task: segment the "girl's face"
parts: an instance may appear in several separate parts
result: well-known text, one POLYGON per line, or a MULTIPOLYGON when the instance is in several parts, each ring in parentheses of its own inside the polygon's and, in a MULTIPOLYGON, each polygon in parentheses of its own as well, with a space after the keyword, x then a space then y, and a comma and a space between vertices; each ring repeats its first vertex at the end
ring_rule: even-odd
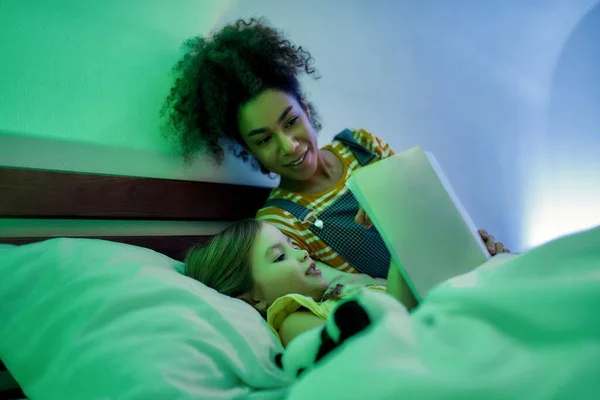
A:
POLYGON ((267 90, 241 107, 238 114, 238 124, 241 135, 249 152, 268 170, 279 175, 283 178, 295 181, 304 181, 312 177, 317 169, 317 164, 319 153, 315 132, 310 123, 310 116, 306 104, 301 104, 292 96, 278 90, 267 90))
POLYGON ((308 296, 318 301, 328 287, 328 283, 323 277, 306 251, 293 247, 288 238, 275 227, 267 223, 263 223, 259 234, 255 239, 250 254, 250 265, 255 286, 248 299, 258 309, 263 310, 269 307, 276 299, 285 295, 295 293, 308 296))

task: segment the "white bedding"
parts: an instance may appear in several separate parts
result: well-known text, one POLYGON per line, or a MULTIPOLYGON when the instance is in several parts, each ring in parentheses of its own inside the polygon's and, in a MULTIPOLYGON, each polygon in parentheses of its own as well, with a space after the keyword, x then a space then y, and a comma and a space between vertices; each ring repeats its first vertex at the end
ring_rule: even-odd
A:
POLYGON ((283 397, 289 381, 273 362, 273 358, 282 348, 258 313, 242 301, 224 296, 176 272, 182 264, 151 250, 107 241, 84 239, 54 239, 25 246, 6 248, 0 252, 0 357, 28 397, 35 399, 91 399, 139 400, 154 399, 228 399, 239 398, 278 399, 283 397))
MULTIPOLYGON (((424 304, 410 317, 401 305, 385 294, 363 293, 380 312, 372 325, 333 350, 318 363, 300 366, 307 369, 297 380, 295 371, 280 371, 272 359, 282 349, 257 313, 241 301, 230 299, 174 272, 181 264, 149 250, 103 241, 75 239, 59 239, 17 248, 3 248, 0 258, 0 356, 28 395, 35 399, 215 399, 219 398, 292 399, 589 399, 592 393, 600 393, 600 233, 600 228, 558 240, 521 256, 496 257, 476 271, 454 279, 432 290, 424 304)), ((321 336, 311 331, 294 340, 283 355, 311 353, 300 347, 321 336)))
MULTIPOLYGON (((420 308, 410 317, 402 306, 389 303, 390 298, 383 294, 365 293, 376 309, 384 303, 382 315, 363 331, 350 338, 315 365, 307 365, 307 371, 290 387, 289 400, 320 399, 550 399, 593 399, 600 395, 600 229, 597 229, 560 239, 520 256, 496 257, 482 268, 454 279, 434 289, 420 308)), ((308 339, 320 340, 321 335, 313 332, 304 333, 304 339, 291 343, 284 356, 315 351, 308 339)), ((296 370, 286 369, 292 378, 296 370)))

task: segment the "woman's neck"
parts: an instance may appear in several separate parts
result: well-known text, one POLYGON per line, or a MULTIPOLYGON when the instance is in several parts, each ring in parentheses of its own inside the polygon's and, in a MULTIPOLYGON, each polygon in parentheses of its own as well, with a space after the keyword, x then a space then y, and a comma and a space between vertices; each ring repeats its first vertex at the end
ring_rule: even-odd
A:
POLYGON ((301 181, 281 179, 279 186, 281 188, 293 192, 310 194, 311 193, 319 193, 326 190, 335 185, 340 178, 340 173, 342 165, 337 156, 328 150, 320 149, 318 154, 317 167, 313 176, 306 180, 301 181))

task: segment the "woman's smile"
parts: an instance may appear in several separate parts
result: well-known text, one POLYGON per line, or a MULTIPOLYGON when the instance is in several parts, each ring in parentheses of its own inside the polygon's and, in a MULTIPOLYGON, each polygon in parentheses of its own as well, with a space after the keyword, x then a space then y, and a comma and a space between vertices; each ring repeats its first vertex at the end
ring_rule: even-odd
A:
POLYGON ((308 154, 308 150, 306 150, 299 158, 292 162, 288 164, 285 165, 288 167, 296 167, 302 164, 306 158, 307 154, 308 154))

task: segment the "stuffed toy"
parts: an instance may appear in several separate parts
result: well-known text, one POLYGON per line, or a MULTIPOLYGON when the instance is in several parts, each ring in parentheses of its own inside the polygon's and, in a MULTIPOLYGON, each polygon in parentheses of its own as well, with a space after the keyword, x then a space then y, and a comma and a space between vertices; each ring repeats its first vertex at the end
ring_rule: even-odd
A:
POLYGON ((341 351, 346 341, 356 338, 365 333, 390 311, 402 307, 399 302, 388 294, 368 290, 364 290, 359 293, 350 297, 342 299, 327 320, 324 326, 312 329, 295 338, 282 353, 276 354, 275 363, 292 379, 296 379, 313 368, 329 356, 337 351, 341 351))

